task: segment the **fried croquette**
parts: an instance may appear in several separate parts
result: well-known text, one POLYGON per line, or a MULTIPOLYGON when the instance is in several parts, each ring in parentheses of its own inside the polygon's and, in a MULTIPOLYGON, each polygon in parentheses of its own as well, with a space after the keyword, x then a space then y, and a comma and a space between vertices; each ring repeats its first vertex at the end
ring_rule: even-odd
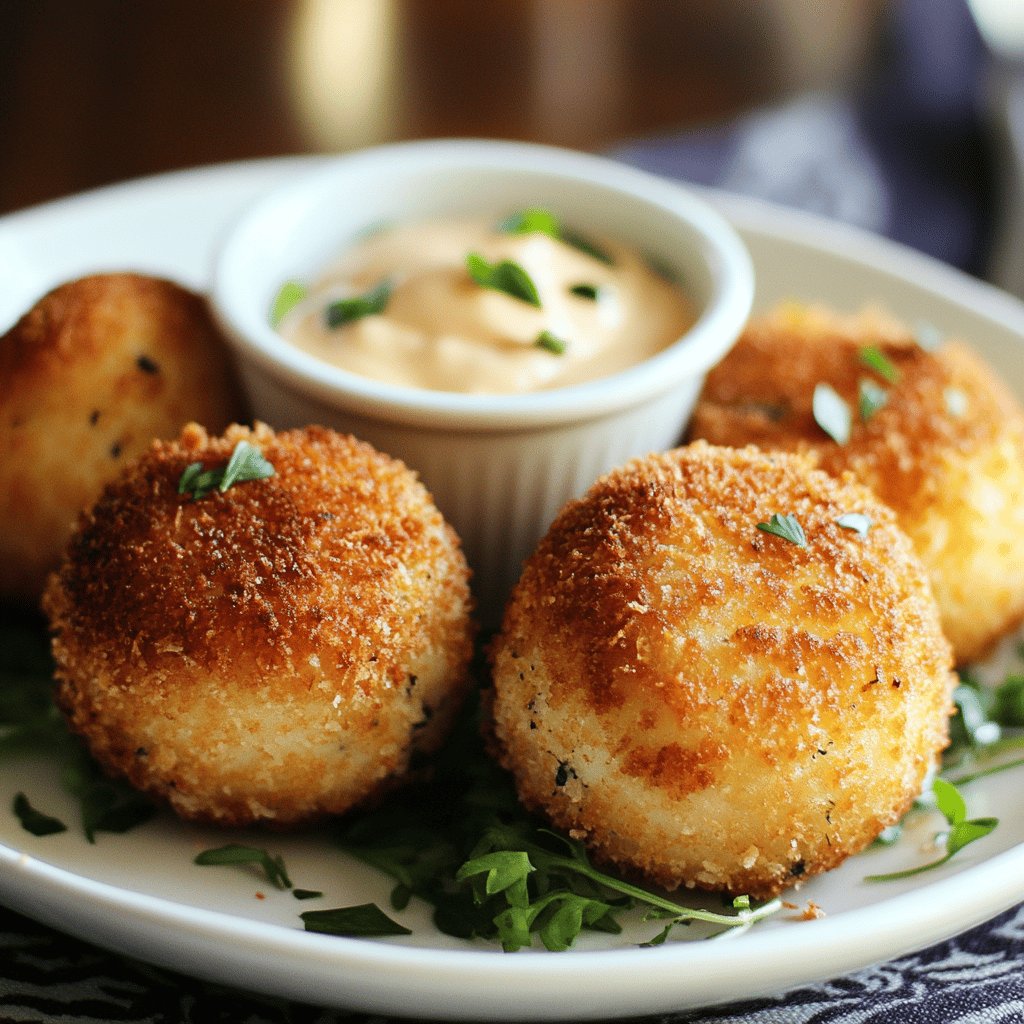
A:
POLYGON ((97 498, 104 484, 118 473, 124 462, 140 454, 155 437, 173 437, 192 419, 219 433, 231 422, 245 419, 245 409, 225 344, 210 315, 205 300, 171 282, 135 274, 101 274, 67 283, 46 295, 0 339, 0 599, 19 604, 37 603, 48 573, 56 567, 81 510, 97 498))
POLYGON ((401 463, 352 438, 316 427, 276 434, 261 424, 253 431, 234 425, 219 439, 190 424, 175 442, 157 442, 112 484, 82 521, 44 595, 57 667, 57 703, 100 765, 172 807, 181 817, 231 825, 258 823, 283 827, 346 810, 402 777, 414 753, 435 750, 451 723, 467 684, 472 637, 467 568, 459 543, 416 476, 401 463), (200 498, 178 493, 183 474, 211 473, 214 486, 241 441, 254 445, 272 466, 272 475, 213 489, 200 498))
POLYGON ((947 740, 953 680, 951 653, 924 570, 892 513, 863 486, 825 474, 797 455, 698 444, 638 460, 600 479, 583 498, 566 505, 528 562, 493 645, 492 744, 500 762, 513 773, 522 802, 587 844, 597 858, 669 889, 687 886, 766 898, 857 853, 906 812, 947 740))
POLYGON ((876 310, 845 318, 825 310, 787 305, 753 322, 726 359, 710 373, 690 427, 690 436, 723 445, 755 444, 764 448, 806 452, 832 475, 850 471, 893 508, 926 567, 958 662, 968 663, 984 656, 996 642, 1024 619, 1024 573, 1010 568, 1024 566, 1024 413, 1015 399, 968 346, 951 340, 931 352, 921 347, 905 326, 876 310), (814 414, 814 394, 819 384, 828 384, 852 413, 848 439, 829 437, 827 417, 814 414))

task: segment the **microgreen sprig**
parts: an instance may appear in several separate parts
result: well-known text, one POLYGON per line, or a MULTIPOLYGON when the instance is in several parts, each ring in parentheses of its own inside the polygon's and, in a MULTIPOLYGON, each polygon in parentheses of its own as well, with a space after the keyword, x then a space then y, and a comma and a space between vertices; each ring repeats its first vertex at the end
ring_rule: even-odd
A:
POLYGON ((260 449, 242 439, 236 445, 227 463, 220 467, 205 468, 202 462, 193 462, 186 467, 179 480, 178 494, 190 494, 194 500, 200 500, 214 490, 224 492, 237 483, 265 479, 275 475, 274 466, 264 458, 260 449))
POLYGON ((947 863, 956 854, 970 844, 989 835, 998 826, 998 819, 993 817, 968 819, 965 801, 955 786, 948 781, 940 777, 933 780, 932 789, 938 810, 944 815, 949 827, 944 836, 945 853, 933 861, 897 872, 867 876, 865 880, 876 882, 906 879, 937 868, 947 863))

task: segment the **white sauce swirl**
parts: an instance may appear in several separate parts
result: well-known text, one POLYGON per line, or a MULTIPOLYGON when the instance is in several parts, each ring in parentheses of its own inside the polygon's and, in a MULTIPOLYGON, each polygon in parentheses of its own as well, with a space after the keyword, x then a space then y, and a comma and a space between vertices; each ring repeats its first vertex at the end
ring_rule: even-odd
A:
POLYGON ((596 240, 610 263, 546 233, 511 234, 497 230, 492 220, 417 223, 381 230, 360 240, 325 272, 306 297, 284 316, 277 328, 289 342, 327 362, 364 376, 402 386, 465 393, 519 393, 564 386, 610 375, 646 359, 678 339, 695 321, 693 306, 681 290, 656 273, 633 250, 604 239, 596 240), (474 251, 494 265, 508 259, 523 268, 536 286, 540 306, 475 282, 466 267, 466 256, 474 251), (331 329, 324 313, 336 301, 370 293, 385 281, 392 288, 384 310, 331 329), (554 345, 539 341, 545 333, 557 340, 554 345))

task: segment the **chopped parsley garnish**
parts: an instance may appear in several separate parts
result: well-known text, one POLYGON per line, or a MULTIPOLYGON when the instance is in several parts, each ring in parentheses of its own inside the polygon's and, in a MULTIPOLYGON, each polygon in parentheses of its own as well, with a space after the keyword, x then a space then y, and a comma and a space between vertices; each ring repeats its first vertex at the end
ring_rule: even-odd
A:
POLYGON ((288 313, 304 300, 307 294, 307 288, 301 283, 293 279, 284 283, 279 290, 272 303, 269 318, 272 327, 277 328, 288 313))
POLYGON ((859 413, 862 422, 867 422, 882 408, 888 403, 888 392, 875 382, 867 378, 862 378, 859 383, 858 398, 859 413))
POLYGON ((521 234, 540 233, 556 239, 561 239, 561 229, 557 217, 545 208, 533 207, 511 214, 500 222, 496 228, 498 232, 506 234, 521 234))
POLYGON ((279 889, 292 889, 292 883, 289 877, 282 857, 278 855, 271 855, 267 850, 240 844, 229 844, 224 846, 203 851, 195 857, 194 862, 198 865, 227 865, 254 864, 263 870, 268 880, 279 889))
POLYGON ((587 237, 563 226, 555 215, 543 208, 533 207, 511 214, 497 225, 497 231, 508 234, 519 234, 540 233, 562 242, 590 257, 608 265, 614 262, 610 254, 587 237))
POLYGON ((866 536, 872 524, 872 520, 866 515, 862 513, 852 512, 844 514, 835 520, 836 524, 846 530, 854 531, 861 536, 866 536))
POLYGON ((867 876, 866 881, 890 881, 908 878, 942 866, 961 850, 972 843, 990 834, 998 824, 998 819, 993 817, 968 819, 965 801, 955 786, 945 779, 937 778, 933 782, 932 789, 938 810, 943 814, 949 827, 944 836, 945 853, 937 859, 922 865, 891 873, 867 876))
POLYGON ((67 830, 67 826, 59 819, 42 813, 33 807, 24 793, 19 792, 14 799, 12 809, 25 830, 36 836, 43 836, 60 833, 67 830))
POLYGON ((237 483, 266 479, 274 475, 274 466, 264 458, 260 449, 242 439, 236 445, 227 463, 223 467, 204 468, 203 463, 198 461, 188 465, 181 475, 178 486, 178 494, 190 494, 194 500, 200 500, 215 490, 224 492, 237 483))
POLYGON ((788 541, 800 547, 807 547, 806 536, 802 527, 796 517, 792 515, 773 513, 769 521, 756 524, 758 529, 788 541))
POLYGON ((401 936, 413 934, 410 930, 391 919, 373 903, 325 910, 308 911, 299 915, 303 922, 306 931, 346 937, 370 937, 401 936))
POLYGON ((315 899, 323 897, 323 892, 318 890, 312 890, 301 888, 296 888, 292 890, 292 894, 295 899, 302 900, 315 899))
POLYGON ((893 384, 898 382, 901 375, 899 369, 885 354, 878 346, 867 346, 859 349, 859 358, 862 365, 872 370, 888 382, 893 384))
POLYGON ((566 341, 548 330, 543 330, 538 336, 534 344, 538 347, 547 351, 555 355, 562 355, 566 352, 568 345, 566 341))
POLYGON ((499 291, 519 300, 539 308, 541 304, 538 291, 531 277, 521 265, 511 260, 504 260, 492 264, 477 252, 470 252, 466 258, 466 268, 472 280, 482 287, 499 291))
POLYGON ((570 287, 569 292, 578 297, 587 299, 593 301, 597 301, 602 290, 597 285, 585 283, 580 283, 570 287))
POLYGON ((390 299, 392 291, 391 283, 385 280, 363 295, 349 297, 331 302, 326 307, 324 313, 326 323, 329 328, 335 329, 368 316, 383 313, 390 299))
POLYGON ((846 444, 850 438, 852 422, 850 407, 831 385, 823 382, 815 386, 812 402, 812 412, 816 423, 830 437, 839 444, 846 444))
POLYGON ((95 843, 97 833, 102 831, 122 834, 150 820, 156 812, 156 807, 149 799, 125 782, 107 777, 83 748, 77 748, 77 756, 63 767, 61 778, 64 789, 78 799, 83 830, 89 843, 95 843))

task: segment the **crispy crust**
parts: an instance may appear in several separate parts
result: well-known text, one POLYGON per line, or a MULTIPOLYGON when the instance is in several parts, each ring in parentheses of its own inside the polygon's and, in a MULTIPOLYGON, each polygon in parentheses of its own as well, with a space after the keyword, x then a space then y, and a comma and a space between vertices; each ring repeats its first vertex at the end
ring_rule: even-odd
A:
POLYGON ((136 274, 101 274, 66 283, 43 297, 0 340, 0 597, 28 604, 38 601, 47 573, 55 568, 81 509, 96 499, 103 485, 156 437, 174 437, 185 423, 194 419, 216 432, 245 417, 245 408, 226 347, 203 298, 171 282, 136 274))
POLYGON ((825 470, 835 475, 850 471, 893 508, 930 573, 946 631, 961 664, 983 657, 997 640, 1024 620, 1024 576, 1006 572, 1006 566, 1024 561, 1024 414, 1012 395, 968 347, 952 340, 933 352, 922 350, 905 326, 874 310, 847 319, 820 309, 788 305, 754 321, 727 358, 709 376, 690 428, 690 436, 721 445, 746 445, 808 453, 825 470), (811 405, 816 384, 826 381, 856 410, 859 382, 866 377, 888 390, 888 402, 864 423, 856 415, 848 444, 835 444, 815 422, 811 405), (899 381, 892 385, 865 367, 859 355, 865 346, 877 346, 900 372, 899 381))
POLYGON ((696 445, 637 461, 599 481, 583 499, 565 507, 525 569, 493 648, 495 747, 502 763, 514 773, 523 801, 586 840, 597 855, 671 888, 684 884, 769 897, 800 877, 829 869, 860 849, 905 812, 946 740, 952 680, 950 652, 924 572, 890 511, 863 487, 816 472, 803 457, 696 445), (809 538, 805 549, 756 528, 775 512, 795 514, 809 538), (850 511, 864 512, 874 522, 866 537, 837 526, 836 519, 850 511))
POLYGON ((455 536, 418 480, 402 464, 357 441, 318 427, 276 434, 262 424, 252 431, 235 426, 216 439, 193 423, 176 442, 158 442, 105 493, 82 522, 43 600, 54 634, 59 704, 102 765, 170 803, 182 816, 239 824, 254 820, 286 825, 324 813, 340 813, 404 770, 414 749, 432 749, 440 742, 465 688, 472 641, 466 565, 455 536), (276 471, 272 478, 237 485, 197 501, 177 493, 178 480, 189 463, 224 464, 239 439, 257 444, 276 471))

